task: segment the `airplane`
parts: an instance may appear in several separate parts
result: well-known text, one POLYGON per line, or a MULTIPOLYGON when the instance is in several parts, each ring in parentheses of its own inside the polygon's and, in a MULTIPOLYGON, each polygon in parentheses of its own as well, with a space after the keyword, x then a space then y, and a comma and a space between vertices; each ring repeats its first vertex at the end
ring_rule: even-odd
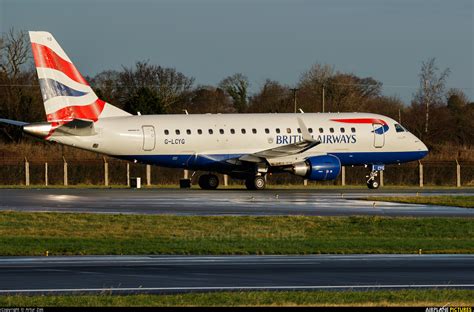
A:
POLYGON ((266 188, 266 174, 287 172, 311 181, 337 180, 342 166, 365 166, 371 168, 366 181, 370 189, 378 188, 377 174, 388 164, 397 164, 421 159, 427 155, 428 149, 423 142, 394 120, 383 115, 367 113, 327 113, 207 114, 133 115, 98 98, 92 89, 51 34, 43 31, 30 31, 29 35, 45 108, 47 121, 31 123, 0 118, 0 123, 20 126, 25 133, 45 140, 103 154, 120 159, 146 164, 205 172, 199 178, 198 184, 203 189, 216 189, 220 181, 215 173, 226 174, 233 178, 245 180, 246 189, 259 190, 266 188))

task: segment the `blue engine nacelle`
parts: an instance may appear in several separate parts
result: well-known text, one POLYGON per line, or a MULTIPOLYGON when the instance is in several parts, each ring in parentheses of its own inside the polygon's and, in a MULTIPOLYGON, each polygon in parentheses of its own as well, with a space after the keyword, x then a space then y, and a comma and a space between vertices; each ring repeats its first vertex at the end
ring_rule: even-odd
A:
POLYGON ((307 158, 304 162, 296 163, 293 168, 293 173, 304 177, 309 180, 318 181, 335 180, 338 176, 341 170, 341 165, 340 160, 336 157, 332 155, 321 155, 307 158))

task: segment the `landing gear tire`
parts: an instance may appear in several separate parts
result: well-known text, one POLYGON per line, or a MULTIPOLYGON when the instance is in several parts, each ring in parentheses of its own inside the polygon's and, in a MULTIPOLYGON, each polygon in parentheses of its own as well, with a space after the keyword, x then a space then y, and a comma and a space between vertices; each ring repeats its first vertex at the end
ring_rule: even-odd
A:
POLYGON ((249 190, 261 190, 265 189, 266 184, 265 179, 263 176, 255 176, 257 177, 247 179, 245 182, 246 188, 249 190))
POLYGON ((379 187, 379 183, 375 180, 369 180, 367 183, 368 188, 371 189, 378 189, 379 187))
POLYGON ((207 190, 212 190, 217 189, 217 188, 219 184, 219 180, 217 176, 213 174, 204 174, 199 177, 199 179, 198 183, 201 188, 207 190))
POLYGON ((367 178, 367 187, 370 189, 378 189, 380 185, 378 181, 376 179, 379 171, 377 170, 373 170, 366 176, 367 178))

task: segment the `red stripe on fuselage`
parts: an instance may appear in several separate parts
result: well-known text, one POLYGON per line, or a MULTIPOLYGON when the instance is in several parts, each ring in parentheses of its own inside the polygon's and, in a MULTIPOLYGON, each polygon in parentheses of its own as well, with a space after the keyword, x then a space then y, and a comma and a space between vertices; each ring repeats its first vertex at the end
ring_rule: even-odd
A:
POLYGON ((346 123, 354 123, 373 124, 379 124, 386 125, 388 124, 384 121, 380 119, 374 118, 352 118, 348 119, 344 118, 345 119, 331 119, 331 121, 341 122, 346 123))
POLYGON ((87 119, 96 122, 105 105, 105 102, 99 99, 93 103, 88 105, 82 106, 71 106, 63 108, 53 113, 47 115, 47 119, 49 122, 54 121, 69 121, 76 118, 81 119, 87 119))
POLYGON ((40 67, 54 69, 62 72, 75 81, 83 84, 88 85, 87 81, 85 80, 73 64, 63 59, 59 55, 49 48, 43 45, 35 43, 32 43, 32 49, 36 67, 40 67))

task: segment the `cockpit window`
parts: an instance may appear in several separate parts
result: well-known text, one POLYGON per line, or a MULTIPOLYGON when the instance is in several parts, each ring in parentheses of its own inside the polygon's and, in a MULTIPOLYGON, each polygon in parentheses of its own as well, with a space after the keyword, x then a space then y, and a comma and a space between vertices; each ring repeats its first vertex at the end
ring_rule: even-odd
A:
POLYGON ((397 132, 405 132, 406 130, 404 127, 399 124, 395 124, 396 133, 397 132))

